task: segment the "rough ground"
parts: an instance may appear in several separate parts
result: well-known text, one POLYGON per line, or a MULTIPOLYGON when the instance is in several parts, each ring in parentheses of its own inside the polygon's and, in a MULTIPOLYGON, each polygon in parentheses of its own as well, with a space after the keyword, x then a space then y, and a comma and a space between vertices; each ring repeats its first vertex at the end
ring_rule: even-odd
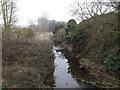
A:
POLYGON ((44 88, 49 87, 53 85, 53 76, 54 66, 52 48, 52 44, 50 40, 50 39, 45 40, 45 43, 43 40, 39 40, 39 38, 34 38, 32 39, 27 39, 29 40, 21 39, 17 39, 6 41, 3 42, 2 52, 2 56, 3 62, 2 61, 3 69, 2 67, 3 73, 2 75, 3 79, 3 89, 4 87, 11 88, 44 88))

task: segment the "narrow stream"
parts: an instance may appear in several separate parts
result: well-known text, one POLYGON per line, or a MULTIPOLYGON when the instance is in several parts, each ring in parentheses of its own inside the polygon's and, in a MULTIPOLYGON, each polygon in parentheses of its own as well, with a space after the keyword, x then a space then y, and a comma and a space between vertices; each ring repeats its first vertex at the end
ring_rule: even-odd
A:
POLYGON ((83 88, 87 87, 84 83, 80 82, 82 83, 78 83, 75 77, 72 75, 69 63, 68 64, 69 61, 68 60, 60 50, 62 49, 64 49, 59 46, 53 46, 53 50, 55 58, 54 63, 55 67, 54 76, 55 83, 54 84, 55 87, 53 88, 83 88))

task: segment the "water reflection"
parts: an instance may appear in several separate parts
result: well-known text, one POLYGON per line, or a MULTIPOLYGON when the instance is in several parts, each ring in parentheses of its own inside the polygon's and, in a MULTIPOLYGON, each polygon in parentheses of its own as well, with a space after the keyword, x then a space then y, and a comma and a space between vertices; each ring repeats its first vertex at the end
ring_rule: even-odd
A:
MULTIPOLYGON (((85 84, 81 82, 82 83, 78 83, 76 79, 74 78, 72 73, 71 72, 71 68, 68 62, 68 60, 60 50, 64 48, 59 47, 61 46, 57 46, 55 47, 54 45, 53 50, 55 57, 54 63, 55 67, 54 76, 55 84, 55 88, 83 88, 87 86, 85 84)), ((76 67, 78 65, 74 66, 74 68, 76 68, 76 71, 78 67, 76 67)))

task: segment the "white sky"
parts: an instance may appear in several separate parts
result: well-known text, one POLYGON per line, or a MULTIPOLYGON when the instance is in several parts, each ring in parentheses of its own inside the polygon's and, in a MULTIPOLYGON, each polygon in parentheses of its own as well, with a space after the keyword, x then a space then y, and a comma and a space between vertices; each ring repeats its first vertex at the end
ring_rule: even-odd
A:
MULTIPOLYGON (((70 7, 76 0, 17 0, 17 4, 18 10, 17 15, 18 13, 18 23, 16 24, 21 25, 28 25, 30 21, 32 21, 36 23, 37 22, 37 18, 41 16, 44 12, 48 14, 49 18, 49 20, 64 21, 68 21, 70 19, 75 18, 71 16, 70 11, 70 7)), ((87 1, 95 1, 93 0, 78 0, 78 1, 82 2, 87 1)))
MULTIPOLYGON (((71 16, 70 11, 70 7, 76 0, 17 0, 17 6, 18 10, 17 14, 18 16, 18 20, 17 25, 24 25, 24 26, 29 24, 30 21, 37 23, 38 16, 39 18, 43 13, 47 13, 49 17, 48 19, 51 20, 62 21, 66 21, 66 22, 71 19, 75 17, 73 17, 71 16)), ((87 1, 91 1, 89 0, 78 0, 78 1, 82 2, 87 1)))
MULTIPOLYGON (((70 12, 70 7, 74 2, 76 0, 19 0, 17 1, 18 7, 18 16, 19 18, 18 25, 28 25, 30 21, 32 21, 36 23, 38 17, 40 17, 44 12, 48 14, 49 18, 49 20, 63 21, 67 21, 72 18, 73 18, 69 12, 70 12)), ((83 1, 85 0, 78 0, 82 2, 83 1)))
MULTIPOLYGON (((54 20, 52 19, 59 21, 67 21, 71 18, 72 18, 69 12, 70 8, 70 5, 76 0, 18 0, 17 2, 19 11, 17 12, 18 14, 19 19, 18 24, 21 25, 28 25, 30 21, 32 21, 36 22, 38 17, 40 17, 44 12, 48 14, 49 18, 49 20, 54 20)), ((82 1, 84 0, 80 0, 82 1)))

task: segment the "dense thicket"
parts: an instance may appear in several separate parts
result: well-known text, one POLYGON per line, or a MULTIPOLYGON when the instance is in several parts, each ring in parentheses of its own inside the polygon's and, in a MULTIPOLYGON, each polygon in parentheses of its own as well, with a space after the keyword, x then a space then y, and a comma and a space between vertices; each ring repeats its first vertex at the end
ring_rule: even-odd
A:
POLYGON ((113 70, 119 70, 120 68, 120 51, 118 46, 118 41, 120 34, 120 32, 118 30, 118 14, 112 12, 112 13, 101 15, 96 16, 88 19, 81 22, 77 25, 75 20, 70 20, 67 24, 66 35, 66 39, 67 44, 71 45, 72 49, 73 52, 79 56, 85 58, 92 59, 96 60, 105 65, 110 69, 113 70))

